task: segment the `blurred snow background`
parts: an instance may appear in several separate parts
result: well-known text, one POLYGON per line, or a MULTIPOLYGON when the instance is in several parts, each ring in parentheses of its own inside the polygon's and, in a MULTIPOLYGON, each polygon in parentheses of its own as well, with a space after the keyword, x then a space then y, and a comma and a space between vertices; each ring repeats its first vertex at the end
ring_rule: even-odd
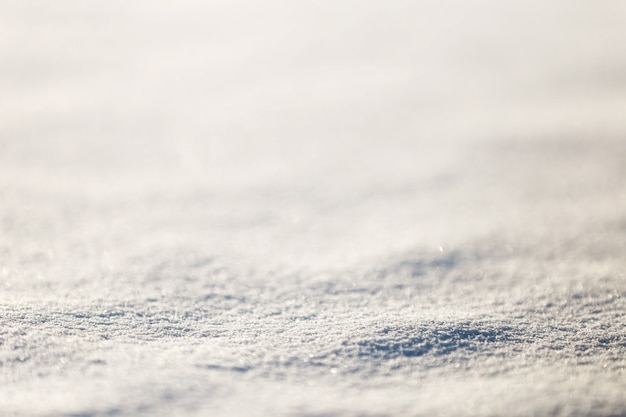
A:
POLYGON ((626 281, 623 256, 626 240, 626 55, 620 52, 626 36, 625 2, 457 1, 140 1, 0 1, 0 385, 0 414, 23 416, 248 415, 514 415, 613 416, 626 414, 626 281))

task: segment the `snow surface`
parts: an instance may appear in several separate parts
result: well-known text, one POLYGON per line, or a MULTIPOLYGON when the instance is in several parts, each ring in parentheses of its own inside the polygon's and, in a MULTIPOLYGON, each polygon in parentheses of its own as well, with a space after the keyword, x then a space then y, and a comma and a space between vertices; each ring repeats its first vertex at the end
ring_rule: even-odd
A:
POLYGON ((0 0, 0 416, 493 416, 626 416, 626 158, 626 2, 510 0, 368 1, 164 1, 156 0, 70 1, 0 0))

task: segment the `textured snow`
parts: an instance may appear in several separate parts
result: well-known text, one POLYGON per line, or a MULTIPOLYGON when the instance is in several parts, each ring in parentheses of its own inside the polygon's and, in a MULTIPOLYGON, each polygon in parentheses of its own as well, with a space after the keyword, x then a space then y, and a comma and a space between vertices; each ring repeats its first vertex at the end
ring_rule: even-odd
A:
POLYGON ((5 416, 424 416, 626 416, 626 57, 621 52, 626 35, 626 2, 453 0, 433 1, 112 1, 105 2, 0 0, 0 415, 5 416))

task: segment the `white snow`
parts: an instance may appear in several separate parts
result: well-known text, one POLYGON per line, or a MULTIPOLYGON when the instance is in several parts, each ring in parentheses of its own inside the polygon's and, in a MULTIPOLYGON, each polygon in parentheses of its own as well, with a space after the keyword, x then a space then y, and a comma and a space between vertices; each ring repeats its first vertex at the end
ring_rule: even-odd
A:
POLYGON ((528 0, 358 1, 70 1, 0 0, 0 416, 414 416, 618 416, 626 414, 626 245, 626 56, 620 53, 626 34, 626 3, 528 0))

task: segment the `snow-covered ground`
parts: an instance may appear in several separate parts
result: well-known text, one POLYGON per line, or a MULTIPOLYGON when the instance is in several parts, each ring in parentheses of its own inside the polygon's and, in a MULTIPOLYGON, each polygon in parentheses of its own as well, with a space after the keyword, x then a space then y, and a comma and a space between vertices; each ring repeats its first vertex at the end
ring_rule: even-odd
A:
POLYGON ((626 416, 626 133, 626 2, 512 0, 324 1, 0 0, 0 416, 470 416, 626 416))

